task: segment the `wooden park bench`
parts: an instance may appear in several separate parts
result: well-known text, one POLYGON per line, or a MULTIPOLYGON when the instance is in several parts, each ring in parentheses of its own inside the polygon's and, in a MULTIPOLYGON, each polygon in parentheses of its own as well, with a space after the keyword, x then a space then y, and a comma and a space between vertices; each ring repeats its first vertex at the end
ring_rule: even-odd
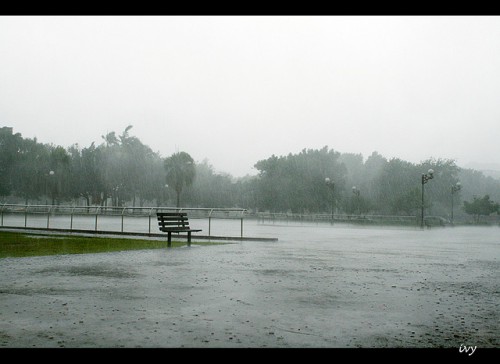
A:
POLYGON ((200 229, 190 229, 187 213, 174 212, 162 213, 158 212, 157 216, 159 228, 160 231, 168 233, 168 247, 172 246, 171 245, 171 235, 174 231, 174 233, 187 232, 188 247, 191 243, 191 233, 196 232, 203 231, 200 229))

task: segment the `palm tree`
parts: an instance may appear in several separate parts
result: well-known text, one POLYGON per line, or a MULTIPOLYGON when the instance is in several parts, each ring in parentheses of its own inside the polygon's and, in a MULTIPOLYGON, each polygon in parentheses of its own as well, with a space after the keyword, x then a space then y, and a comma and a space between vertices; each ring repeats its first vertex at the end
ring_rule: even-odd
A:
POLYGON ((180 207, 180 195, 184 187, 192 184, 195 177, 195 168, 194 161, 188 153, 184 152, 178 152, 165 159, 164 164, 166 172, 166 180, 168 185, 174 189, 177 195, 177 207, 180 207))

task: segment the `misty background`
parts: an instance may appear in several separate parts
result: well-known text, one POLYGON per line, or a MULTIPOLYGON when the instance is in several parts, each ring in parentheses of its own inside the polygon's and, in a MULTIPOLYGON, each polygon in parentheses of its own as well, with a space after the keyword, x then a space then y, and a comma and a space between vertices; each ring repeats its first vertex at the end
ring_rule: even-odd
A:
POLYGON ((0 127, 0 202, 3 215, 6 204, 94 206, 115 207, 149 207, 154 206, 243 208, 252 213, 331 214, 331 219, 348 219, 369 216, 371 221, 376 216, 398 216, 397 221, 412 225, 424 207, 429 216, 436 215, 442 223, 455 223, 458 216, 462 223, 497 223, 500 210, 500 180, 473 169, 460 169, 453 160, 431 158, 417 164, 397 158, 388 159, 374 151, 364 162, 362 154, 341 153, 326 146, 320 149, 304 149, 299 153, 290 153, 285 156, 272 156, 254 163, 259 175, 236 178, 229 174, 217 172, 207 161, 195 162, 187 152, 178 152, 164 158, 132 134, 133 125, 118 133, 114 131, 101 136, 101 143, 83 147, 77 144, 67 148, 26 138, 9 127, 0 127), (424 173, 433 169, 432 178, 428 181, 424 198, 424 173))
POLYGON ((4 16, 0 18, 0 196, 3 202, 103 205, 178 205, 196 207, 237 207, 272 212, 418 215, 422 205, 420 178, 431 167, 437 177, 426 186, 425 206, 429 214, 450 217, 450 204, 455 204, 459 216, 467 204, 483 205, 485 216, 497 212, 500 199, 500 112, 496 104, 500 94, 500 18, 493 16, 4 16), (181 152, 192 167, 190 180, 179 184, 169 176, 167 162, 181 152), (328 177, 336 184, 334 190, 324 183, 328 177), (461 191, 449 192, 458 183, 462 183, 461 191))
POLYGON ((0 123, 27 137, 67 147, 75 143, 84 146, 101 142, 101 135, 134 125, 134 135, 161 155, 168 156, 177 151, 187 151, 198 163, 206 159, 219 171, 238 177, 258 174, 254 163, 270 156, 298 153, 305 148, 319 149, 326 145, 344 153, 361 153, 365 159, 374 152, 416 163, 431 158, 453 159, 461 167, 500 171, 500 130, 498 102, 500 94, 500 19, 495 16, 1 16, 0 21, 0 123))

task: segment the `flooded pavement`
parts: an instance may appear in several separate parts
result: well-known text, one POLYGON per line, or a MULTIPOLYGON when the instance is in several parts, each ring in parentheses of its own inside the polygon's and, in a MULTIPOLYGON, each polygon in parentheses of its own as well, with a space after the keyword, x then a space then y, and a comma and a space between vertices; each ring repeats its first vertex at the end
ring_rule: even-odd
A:
POLYGON ((458 348, 462 345, 490 348, 500 347, 499 309, 500 295, 500 231, 499 227, 465 228, 461 227, 427 230, 353 227, 323 224, 255 224, 246 228, 248 235, 278 237, 278 242, 245 241, 213 246, 192 245, 179 248, 98 254, 0 259, 0 347, 43 348, 137 348, 179 348, 292 348, 458 348))

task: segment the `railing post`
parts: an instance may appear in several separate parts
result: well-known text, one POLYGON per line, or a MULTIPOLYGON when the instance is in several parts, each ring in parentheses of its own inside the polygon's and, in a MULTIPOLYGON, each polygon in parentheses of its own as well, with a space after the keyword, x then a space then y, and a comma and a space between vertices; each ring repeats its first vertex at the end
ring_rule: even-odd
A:
POLYGON ((4 202, 4 204, 1 209, 0 211, 1 215, 1 226, 3 227, 4 218, 3 217, 4 209, 6 204, 4 202))
POLYGON ((151 233, 151 220, 152 212, 154 208, 151 208, 149 214, 149 225, 148 232, 150 236, 151 233))
POLYGON ((98 215, 99 209, 102 207, 98 206, 100 207, 97 207, 96 211, 95 220, 95 231, 97 231, 98 215))
POLYGON ((211 217, 213 210, 212 208, 209 213, 209 231, 208 235, 210 238, 211 234, 211 217))
POLYGON ((125 209, 127 208, 123 208, 121 216, 121 231, 123 234, 124 230, 124 217, 125 209))
POLYGON ((75 207, 73 206, 71 210, 70 221, 70 231, 72 231, 73 223, 73 216, 75 207))
POLYGON ((27 205, 25 205, 25 222, 24 226, 26 229, 27 225, 27 216, 29 204, 27 205))
POLYGON ((47 218, 47 229, 49 229, 50 216, 51 206, 48 207, 47 218))

